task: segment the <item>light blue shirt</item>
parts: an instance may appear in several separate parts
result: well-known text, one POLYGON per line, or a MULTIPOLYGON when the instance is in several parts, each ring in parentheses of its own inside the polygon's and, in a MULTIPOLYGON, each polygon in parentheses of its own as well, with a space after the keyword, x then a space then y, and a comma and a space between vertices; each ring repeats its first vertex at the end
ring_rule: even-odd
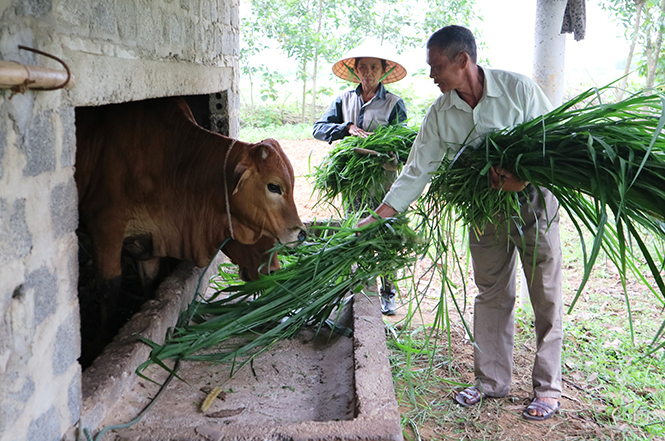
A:
POLYGON ((484 68, 485 80, 483 95, 474 110, 462 99, 455 90, 440 95, 428 111, 413 145, 405 166, 382 202, 400 212, 405 211, 420 195, 445 156, 452 159, 464 144, 479 145, 484 135, 531 120, 550 111, 553 107, 544 93, 534 81, 522 74, 484 68))
POLYGON ((362 84, 354 90, 348 91, 340 95, 329 107, 320 119, 314 124, 313 133, 314 138, 330 142, 349 136, 348 125, 353 124, 368 132, 374 132, 378 126, 386 126, 395 121, 401 123, 407 120, 406 108, 402 99, 398 96, 387 91, 383 84, 379 83, 377 91, 374 97, 366 103, 362 100, 362 84))

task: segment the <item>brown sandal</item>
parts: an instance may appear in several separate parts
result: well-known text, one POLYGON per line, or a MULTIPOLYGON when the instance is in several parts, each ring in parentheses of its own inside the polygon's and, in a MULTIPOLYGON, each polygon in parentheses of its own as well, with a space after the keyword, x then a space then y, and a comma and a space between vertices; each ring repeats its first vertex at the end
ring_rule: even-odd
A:
POLYGON ((558 411, 561 406, 560 402, 557 401, 557 403, 555 406, 539 398, 535 398, 529 406, 524 410, 523 414, 524 418, 534 421, 541 421, 546 420, 550 418, 558 411), (540 413, 542 415, 532 415, 528 412, 531 410, 534 410, 540 413))
POLYGON ((486 396, 485 394, 480 392, 475 386, 471 386, 458 393, 455 398, 456 402, 464 407, 469 407, 477 404, 483 400, 486 396))

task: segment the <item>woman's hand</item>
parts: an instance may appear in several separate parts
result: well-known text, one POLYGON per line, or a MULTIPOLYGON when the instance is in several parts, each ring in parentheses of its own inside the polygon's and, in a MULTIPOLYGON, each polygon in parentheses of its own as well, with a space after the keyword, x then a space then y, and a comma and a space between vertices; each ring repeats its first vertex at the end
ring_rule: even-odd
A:
POLYGON ((350 135, 357 136, 359 136, 363 138, 367 138, 372 133, 368 132, 367 132, 353 124, 349 124, 347 128, 350 135))
POLYGON ((522 191, 530 183, 521 181, 510 172, 498 166, 490 166, 490 182, 493 189, 507 191, 522 191))

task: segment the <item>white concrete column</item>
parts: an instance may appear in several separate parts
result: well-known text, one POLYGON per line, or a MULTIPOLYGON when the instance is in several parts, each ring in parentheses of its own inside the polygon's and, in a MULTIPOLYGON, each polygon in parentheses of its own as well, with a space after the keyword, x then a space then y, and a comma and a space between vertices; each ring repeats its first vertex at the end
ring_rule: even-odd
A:
POLYGON ((533 70, 533 78, 543 90, 554 106, 562 105, 564 78, 565 36, 560 33, 567 0, 537 0, 535 24, 533 70))

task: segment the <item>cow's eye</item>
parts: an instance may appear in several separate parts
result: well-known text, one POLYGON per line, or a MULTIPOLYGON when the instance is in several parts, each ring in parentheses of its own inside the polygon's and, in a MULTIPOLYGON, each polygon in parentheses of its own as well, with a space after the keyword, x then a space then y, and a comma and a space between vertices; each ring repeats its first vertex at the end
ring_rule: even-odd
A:
POLYGON ((278 185, 270 183, 269 185, 268 183, 268 189, 270 192, 278 194, 282 194, 281 189, 278 185))

